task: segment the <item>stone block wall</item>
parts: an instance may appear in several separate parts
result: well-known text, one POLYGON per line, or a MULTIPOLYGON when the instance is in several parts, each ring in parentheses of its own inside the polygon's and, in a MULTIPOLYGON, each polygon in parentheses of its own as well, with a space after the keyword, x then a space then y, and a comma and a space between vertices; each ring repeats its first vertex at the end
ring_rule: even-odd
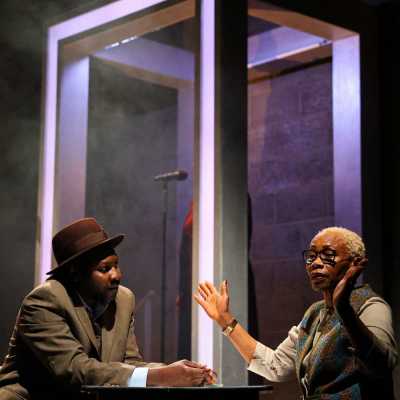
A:
MULTIPOLYGON (((249 85, 248 100, 248 185, 252 203, 253 225, 251 249, 250 253, 255 282, 258 334, 258 340, 274 348, 285 338, 290 327, 298 323, 307 307, 320 296, 310 289, 302 260, 301 252, 319 229, 334 224, 333 185, 332 106, 331 63, 325 63, 249 85)), ((276 399, 296 398, 297 383, 276 385, 276 399)))

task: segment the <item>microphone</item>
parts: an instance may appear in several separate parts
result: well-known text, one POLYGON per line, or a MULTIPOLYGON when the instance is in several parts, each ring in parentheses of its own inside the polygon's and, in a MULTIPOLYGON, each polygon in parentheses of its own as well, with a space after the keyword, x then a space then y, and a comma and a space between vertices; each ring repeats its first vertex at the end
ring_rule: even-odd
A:
POLYGON ((188 173, 186 171, 182 170, 177 170, 175 171, 169 172, 155 176, 154 179, 156 181, 163 181, 180 180, 178 181, 184 180, 188 177, 188 173))

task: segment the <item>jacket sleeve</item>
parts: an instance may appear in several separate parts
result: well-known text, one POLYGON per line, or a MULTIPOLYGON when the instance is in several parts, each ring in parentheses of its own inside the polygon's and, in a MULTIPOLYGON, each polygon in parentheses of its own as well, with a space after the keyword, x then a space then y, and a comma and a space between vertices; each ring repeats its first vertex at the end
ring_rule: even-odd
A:
MULTIPOLYGON (((61 305, 58 297, 49 291, 41 290, 32 292, 24 301, 22 305, 17 327, 18 331, 18 337, 32 354, 34 359, 38 360, 41 364, 55 380, 57 384, 75 387, 82 385, 117 385, 124 386, 133 372, 134 366, 119 362, 113 362, 105 363, 89 356, 85 351, 81 343, 74 335, 69 324, 68 318, 70 318, 61 305)), ((36 371, 32 371, 33 376, 36 371)))
POLYGON ((365 302, 360 309, 358 315, 363 324, 373 333, 373 344, 371 348, 367 353, 359 355, 360 359, 371 372, 379 376, 386 371, 394 369, 398 359, 397 346, 394 333, 392 319, 392 312, 390 307, 381 297, 372 297, 365 302))

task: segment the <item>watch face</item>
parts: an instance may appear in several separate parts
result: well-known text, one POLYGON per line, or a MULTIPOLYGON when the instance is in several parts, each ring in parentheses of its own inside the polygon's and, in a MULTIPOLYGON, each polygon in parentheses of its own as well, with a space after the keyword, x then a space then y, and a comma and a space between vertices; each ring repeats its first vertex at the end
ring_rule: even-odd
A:
POLYGON ((229 336, 232 331, 232 327, 231 326, 227 326, 223 331, 223 333, 225 336, 229 336))
POLYGON ((236 319, 234 319, 222 332, 225 336, 229 336, 232 332, 237 324, 238 323, 236 319))

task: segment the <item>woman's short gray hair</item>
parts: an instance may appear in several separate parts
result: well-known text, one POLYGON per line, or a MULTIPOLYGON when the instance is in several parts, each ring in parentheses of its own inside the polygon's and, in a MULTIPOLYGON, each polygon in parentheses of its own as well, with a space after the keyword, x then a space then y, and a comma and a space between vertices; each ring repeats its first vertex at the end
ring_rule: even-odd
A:
POLYGON ((344 239, 347 248, 353 257, 365 257, 366 252, 364 243, 361 237, 356 233, 348 229, 342 227, 338 227, 329 227, 322 230, 317 233, 316 237, 322 234, 328 233, 332 233, 340 235, 344 239))

